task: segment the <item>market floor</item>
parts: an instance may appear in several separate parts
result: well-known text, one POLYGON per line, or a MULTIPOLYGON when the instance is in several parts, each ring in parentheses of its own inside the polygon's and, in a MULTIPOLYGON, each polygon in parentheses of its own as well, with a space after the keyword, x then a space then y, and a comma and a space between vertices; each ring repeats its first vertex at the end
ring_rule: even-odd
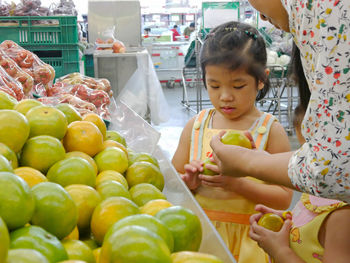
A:
MULTIPOLYGON (((162 149, 170 160, 175 152, 183 128, 191 117, 195 116, 196 103, 192 103, 190 109, 186 108, 181 102, 183 97, 183 93, 182 89, 178 84, 173 88, 169 88, 163 87, 163 91, 166 99, 169 105, 170 111, 170 117, 168 121, 160 124, 161 125, 153 125, 154 128, 158 130, 161 134, 159 144, 162 149)), ((296 137, 293 132, 289 137, 292 149, 298 149, 298 143, 296 137)), ((194 87, 187 90, 189 99, 192 99, 196 97, 195 91, 194 87)), ((292 208, 300 196, 301 193, 295 192, 291 206, 292 208)), ((203 95, 203 100, 207 99, 206 93, 204 90, 203 95)), ((207 103, 203 107, 203 108, 212 106, 207 103)), ((285 124, 282 118, 282 124, 285 124)))

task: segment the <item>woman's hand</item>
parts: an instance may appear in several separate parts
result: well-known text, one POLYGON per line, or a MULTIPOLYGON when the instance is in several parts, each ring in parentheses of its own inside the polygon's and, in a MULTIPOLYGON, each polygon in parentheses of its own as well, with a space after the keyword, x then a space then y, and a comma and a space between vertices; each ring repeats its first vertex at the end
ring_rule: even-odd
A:
POLYGON ((198 160, 194 160, 189 164, 187 164, 184 166, 185 172, 181 177, 182 179, 190 190, 194 190, 196 189, 200 186, 201 182, 201 181, 198 176, 202 171, 203 173, 203 162, 202 162, 198 160))

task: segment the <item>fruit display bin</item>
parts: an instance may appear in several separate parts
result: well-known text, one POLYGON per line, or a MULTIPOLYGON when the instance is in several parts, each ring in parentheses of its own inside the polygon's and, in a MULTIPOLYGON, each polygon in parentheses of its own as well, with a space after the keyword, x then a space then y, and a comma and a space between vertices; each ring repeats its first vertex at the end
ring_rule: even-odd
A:
POLYGON ((45 46, 61 44, 78 44, 78 37, 77 16, 48 16, 44 17, 36 16, 12 16, 8 17, 0 16, 0 42, 1 42, 9 38, 25 48, 26 48, 26 45, 47 45, 45 46))
POLYGON ((212 254, 218 257, 225 263, 235 263, 235 260, 219 235, 210 221, 189 190, 178 175, 172 164, 158 144, 160 133, 151 126, 143 119, 122 102, 113 100, 111 107, 111 120, 110 130, 118 130, 126 139, 128 147, 136 151, 147 152, 153 155, 159 161, 160 167, 165 179, 165 184, 163 192, 166 196, 168 201, 175 205, 179 205, 187 208, 193 211, 200 219, 203 233, 201 245, 199 250, 200 252, 212 254))

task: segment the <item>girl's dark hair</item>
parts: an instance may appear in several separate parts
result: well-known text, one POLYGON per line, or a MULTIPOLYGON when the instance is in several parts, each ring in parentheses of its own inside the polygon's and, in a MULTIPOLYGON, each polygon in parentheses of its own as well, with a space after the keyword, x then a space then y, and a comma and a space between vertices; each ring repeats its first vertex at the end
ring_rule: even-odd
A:
POLYGON ((257 85, 259 81, 264 82, 264 88, 258 92, 256 100, 258 101, 264 98, 269 89, 270 85, 268 77, 265 71, 267 59, 266 48, 264 40, 256 29, 248 24, 232 21, 223 24, 211 30, 208 34, 201 49, 200 56, 200 61, 203 77, 205 87, 206 85, 206 74, 205 69, 207 65, 214 65, 225 64, 230 70, 245 69, 247 73, 255 78, 257 85))
POLYGON ((306 112, 310 98, 311 94, 306 78, 304 72, 302 62, 301 63, 300 51, 299 49, 293 41, 293 45, 291 61, 290 65, 291 67, 291 76, 292 78, 295 82, 298 87, 299 93, 299 104, 303 111, 306 112))

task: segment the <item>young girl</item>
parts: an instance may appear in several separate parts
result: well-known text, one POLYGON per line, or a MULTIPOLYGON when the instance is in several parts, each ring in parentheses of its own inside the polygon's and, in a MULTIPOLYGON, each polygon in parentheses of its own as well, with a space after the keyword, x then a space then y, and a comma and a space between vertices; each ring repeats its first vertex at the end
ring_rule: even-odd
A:
POLYGON ((250 215, 254 213, 255 203, 262 203, 277 208, 288 208, 292 195, 291 191, 279 186, 270 185, 252 178, 235 178, 228 176, 203 176, 203 160, 211 154, 209 143, 213 135, 223 130, 227 131, 231 129, 251 132, 257 148, 273 153, 281 152, 290 150, 288 138, 283 128, 271 114, 264 113, 258 110, 255 105, 256 100, 262 99, 269 89, 268 74, 266 67, 266 49, 264 41, 255 28, 246 24, 235 22, 230 22, 219 26, 210 32, 202 47, 200 58, 204 83, 208 91, 209 97, 214 107, 213 109, 204 110, 188 122, 182 133, 178 147, 172 160, 173 165, 182 176, 183 180, 193 192, 197 200, 213 223, 232 253, 239 263, 266 262, 266 254, 248 236, 250 215))
POLYGON ((237 176, 252 176, 259 179, 291 187, 304 192, 329 198, 339 199, 350 203, 350 182, 349 178, 350 164, 349 158, 350 150, 350 66, 349 62, 350 16, 350 6, 348 0, 248 0, 260 12, 263 19, 268 20, 277 27, 292 33, 296 44, 299 48, 302 65, 311 93, 310 102, 305 115, 302 131, 306 141, 297 152, 267 155, 260 152, 222 144, 219 136, 214 137, 211 145, 214 152, 214 156, 222 174, 233 174, 237 176), (244 165, 249 160, 250 166, 244 165))
MULTIPOLYGON (((290 220, 285 221, 284 225, 278 233, 270 231, 258 225, 257 222, 262 215, 266 213, 274 213, 282 215, 282 211, 277 211, 262 205, 258 205, 255 209, 261 213, 253 215, 250 219, 251 224, 250 237, 254 240, 268 253, 275 263, 291 262, 296 263, 318 263, 349 262, 350 254, 350 220, 350 207, 344 202, 312 196, 304 193, 295 207, 292 212, 292 227, 290 220)), ((296 130, 296 134, 300 144, 306 143, 301 133, 301 124, 306 110, 300 104, 295 110, 295 114, 293 123, 296 130)))

